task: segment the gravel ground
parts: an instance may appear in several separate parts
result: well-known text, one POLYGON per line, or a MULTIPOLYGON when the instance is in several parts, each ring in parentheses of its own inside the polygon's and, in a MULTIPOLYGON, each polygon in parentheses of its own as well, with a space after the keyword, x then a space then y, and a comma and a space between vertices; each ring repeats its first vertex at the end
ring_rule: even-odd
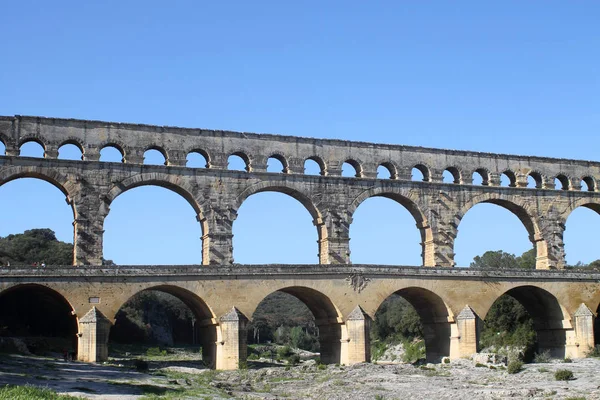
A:
POLYGON ((567 399, 571 398, 600 399, 600 359, 575 360, 571 363, 556 362, 541 364, 526 364, 522 372, 512 375, 503 370, 475 366, 471 360, 457 360, 450 363, 419 367, 403 364, 362 364, 349 367, 332 366, 320 367, 310 362, 288 368, 260 362, 251 363, 249 369, 237 371, 211 371, 203 368, 198 361, 150 361, 150 373, 137 372, 129 366, 89 364, 40 357, 11 355, 0 357, 0 383, 18 385, 29 384, 51 388, 58 392, 91 399, 139 399, 151 395, 174 399, 197 398, 219 399, 224 398, 255 399, 353 399, 506 399, 567 399), (554 380, 554 372, 559 369, 568 369, 574 372, 575 379, 567 382, 554 380))

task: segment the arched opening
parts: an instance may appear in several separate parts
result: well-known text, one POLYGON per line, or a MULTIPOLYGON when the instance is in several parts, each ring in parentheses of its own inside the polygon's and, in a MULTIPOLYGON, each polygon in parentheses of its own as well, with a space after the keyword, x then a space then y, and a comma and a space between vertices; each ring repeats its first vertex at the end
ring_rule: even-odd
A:
POLYGON ((362 173, 360 165, 357 161, 350 159, 344 162, 342 166, 342 176, 345 177, 361 177, 362 173))
POLYGON ((283 193, 283 189, 272 188, 252 195, 245 199, 237 212, 238 216, 233 225, 233 249, 235 262, 245 264, 264 264, 268 263, 295 264, 319 264, 318 233, 312 221, 316 218, 307 209, 294 192, 283 193))
POLYGON ((591 233, 600 221, 600 204, 589 203, 578 207, 570 213, 566 221, 563 239, 566 259, 566 264, 570 266, 585 266, 598 261, 600 264, 600 253, 597 243, 597 237, 591 233))
POLYGON ((30 140, 23 143, 20 147, 20 151, 19 156, 26 157, 45 158, 45 149, 42 143, 34 140, 30 140))
POLYGON ((228 163, 227 170, 233 170, 250 172, 250 162, 248 157, 245 153, 237 152, 228 157, 228 163))
POLYGON ((58 158, 68 160, 83 160, 84 156, 83 155, 83 150, 75 144, 71 143, 67 143, 58 148, 58 158))
POLYGON ((165 265, 202 264, 202 228, 197 219, 198 212, 184 196, 184 192, 178 195, 177 188, 156 187, 155 183, 130 189, 119 195, 110 205, 110 211, 104 222, 104 257, 113 261, 119 265, 165 265))
MULTIPOLYGON (((175 286, 164 285, 147 289, 137 293, 130 298, 121 306, 116 315, 115 322, 110 331, 109 342, 109 348, 112 356, 123 357, 127 352, 129 357, 154 356, 158 361, 168 353, 184 354, 181 361, 196 366, 202 363, 209 367, 214 368, 216 359, 216 344, 217 339, 216 326, 211 310, 201 299, 191 292, 175 286)), ((170 361, 175 356, 169 356, 170 361)))
POLYGON ((67 352, 71 354, 77 352, 77 334, 78 330, 77 321, 71 306, 61 294, 45 286, 34 284, 16 285, 0 293, 0 336, 13 339, 4 339, 5 351, 18 353, 22 349, 14 339, 18 340, 26 345, 28 351, 34 354, 47 356, 67 352))
POLYGON ((411 173, 411 180, 416 181, 422 181, 429 182, 431 179, 429 169, 424 165, 420 164, 413 166, 411 173))
POLYGON ((459 170, 455 167, 449 167, 445 170, 444 170, 442 178, 444 183, 451 183, 458 184, 462 183, 461 175, 459 170))
POLYGON ((528 188, 532 188, 541 189, 543 188, 543 179, 541 174, 537 172, 533 171, 529 173, 527 178, 528 182, 528 188))
POLYGON ((500 181, 501 186, 506 187, 516 187, 516 176, 514 172, 509 170, 507 170, 502 173, 501 178, 501 183, 500 181))
POLYGON ((429 362, 440 362, 442 358, 450 355, 450 347, 451 329, 450 325, 451 315, 443 300, 437 295, 429 290, 417 287, 410 287, 399 290, 387 298, 377 310, 371 331, 373 361, 400 361, 413 363, 423 359, 429 362), (397 358, 393 359, 394 352, 397 358))
POLYGON ((377 171, 377 179, 396 179, 397 177, 396 169, 393 164, 389 163, 383 163, 378 166, 377 171))
POLYGON ((5 155, 6 153, 6 149, 5 144, 1 139, 0 142, 0 155, 5 155))
POLYGON ((316 157, 312 157, 305 160, 304 165, 304 174, 309 175, 318 175, 325 176, 325 165, 322 159, 316 157))
POLYGON ((339 322, 339 313, 329 298, 316 290, 304 287, 288 287, 272 293, 263 299, 253 314, 252 321, 248 329, 248 343, 251 343, 249 360, 264 359, 268 361, 274 356, 282 361, 287 358, 288 363, 295 363, 294 358, 298 361, 299 357, 293 356, 303 350, 302 358, 310 358, 319 357, 321 362, 325 364, 331 364, 340 363, 341 351, 341 326, 339 322), (268 343, 274 343, 280 346, 287 346, 292 349, 284 354, 268 343))
POLYGON ((0 242, 4 242, 0 256, 0 261, 4 265, 31 265, 35 264, 58 265, 73 265, 74 213, 73 208, 65 202, 65 194, 54 185, 41 179, 33 178, 18 178, 0 186, 0 207, 8 212, 0 213, 0 242))
POLYGON ((124 151, 115 145, 107 145, 102 148, 100 152, 100 161, 105 162, 113 162, 120 163, 124 162, 124 151))
POLYGON ((516 263, 517 257, 527 257, 527 263, 523 264, 524 268, 535 267, 535 263, 531 266, 529 262, 530 251, 534 245, 530 239, 534 236, 534 228, 533 223, 524 210, 511 203, 498 200, 492 200, 477 204, 468 210, 460 222, 454 248, 456 266, 464 267, 468 266, 484 268, 511 268, 522 265, 516 263))
POLYGON ((163 149, 155 148, 150 148, 144 152, 143 164, 148 165, 167 165, 167 159, 166 154, 163 149))
POLYGON ((383 195, 369 198, 362 202, 353 214, 350 230, 350 237, 351 261, 356 264, 411 265, 415 266, 423 265, 423 238, 428 233, 422 228, 415 228, 414 206, 405 199, 391 195, 383 195), (413 208, 413 214, 407 207, 413 208))
POLYGON ((288 173, 287 164, 285 158, 283 158, 283 156, 278 155, 274 155, 270 157, 269 157, 267 161, 267 172, 280 173, 288 173))
POLYGON ((520 286, 507 291, 495 301, 485 317, 480 338, 480 346, 483 352, 494 351, 507 346, 523 351, 525 360, 531 361, 535 353, 541 353, 548 352, 551 357, 563 359, 565 355, 566 334, 563 322, 564 318, 562 309, 556 297, 544 290, 534 286, 520 286))
POLYGON ((558 190, 569 190, 570 188, 569 180, 566 176, 561 174, 561 175, 556 176, 554 180, 555 184, 555 189, 558 190))
POLYGON ((595 180, 591 177, 583 177, 581 181, 581 190, 584 191, 588 191, 592 192, 596 191, 596 187, 595 180))
POLYGON ((195 150, 190 152, 189 152, 186 158, 186 167, 191 168, 209 168, 208 159, 208 155, 204 152, 200 150, 195 150))
POLYGON ((475 170, 472 175, 472 184, 475 185, 481 185, 485 186, 489 185, 489 175, 488 171, 482 168, 475 170))

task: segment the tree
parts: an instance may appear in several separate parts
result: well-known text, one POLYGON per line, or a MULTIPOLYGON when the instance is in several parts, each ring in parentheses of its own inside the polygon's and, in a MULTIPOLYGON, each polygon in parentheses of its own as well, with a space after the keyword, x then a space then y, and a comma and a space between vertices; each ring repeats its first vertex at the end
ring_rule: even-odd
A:
POLYGON ((11 234, 6 237, 0 238, 0 263, 5 265, 8 261, 12 265, 29 265, 43 262, 49 265, 72 265, 73 261, 73 244, 58 241, 54 232, 50 229, 33 229, 28 230, 21 234, 11 234))

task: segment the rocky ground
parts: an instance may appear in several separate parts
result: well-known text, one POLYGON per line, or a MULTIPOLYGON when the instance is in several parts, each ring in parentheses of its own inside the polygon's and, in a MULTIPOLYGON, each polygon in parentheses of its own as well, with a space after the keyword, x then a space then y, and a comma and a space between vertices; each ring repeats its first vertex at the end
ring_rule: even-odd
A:
POLYGON ((427 365, 417 367, 406 364, 362 364, 349 367, 339 366, 319 366, 312 360, 293 367, 271 364, 264 360, 250 363, 248 369, 236 371, 214 371, 205 369, 199 360, 169 356, 164 359, 157 357, 150 360, 150 370, 146 373, 137 372, 131 364, 117 359, 106 365, 62 361, 58 359, 18 355, 5 355, 0 357, 0 383, 15 385, 30 384, 49 388, 58 392, 90 399, 139 399, 143 398, 198 399, 224 399, 228 398, 249 399, 486 399, 522 398, 567 399, 600 399, 600 359, 575 360, 571 363, 554 362, 541 364, 526 364, 522 372, 512 375, 504 369, 492 369, 475 364, 470 360, 459 360, 446 364, 427 365), (573 371, 575 379, 566 382, 554 380, 554 371, 565 368, 573 371))

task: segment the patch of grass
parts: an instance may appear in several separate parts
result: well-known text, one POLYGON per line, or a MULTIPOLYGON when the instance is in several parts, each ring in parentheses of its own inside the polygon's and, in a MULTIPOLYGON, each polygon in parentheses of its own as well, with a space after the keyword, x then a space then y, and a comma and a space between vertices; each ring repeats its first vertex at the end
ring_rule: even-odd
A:
POLYGON ((475 367, 487 368, 487 365, 481 363, 477 363, 476 362, 475 367))
POLYGON ((40 388, 28 385, 22 386, 18 386, 6 385, 0 389, 0 400, 70 400, 78 399, 80 398, 66 395, 60 395, 50 389, 40 388))
POLYGON ((596 345, 596 346, 592 348, 586 353, 586 357, 595 357, 600 358, 600 345, 596 345))
POLYGON ((545 373, 546 373, 550 371, 546 368, 545 368, 541 367, 543 368, 538 368, 538 372, 545 373))
POLYGON ((567 369, 559 369, 554 373, 555 380, 560 381, 567 381, 572 380, 574 379, 574 375, 572 371, 567 369))
POLYGON ((566 357, 565 359, 564 357, 563 363, 572 363, 572 359, 568 357, 566 357))
POLYGON ((167 351, 166 350, 162 350, 158 347, 150 347, 152 348, 148 348, 146 352, 146 355, 150 357, 156 357, 165 356, 167 355, 167 351))
POLYGON ((523 368, 523 363, 520 361, 512 361, 508 364, 507 371, 510 374, 515 374, 520 372, 523 368))
POLYGON ((549 363, 551 360, 551 355, 549 350, 545 350, 544 352, 538 353, 535 354, 533 360, 534 363, 549 363))

